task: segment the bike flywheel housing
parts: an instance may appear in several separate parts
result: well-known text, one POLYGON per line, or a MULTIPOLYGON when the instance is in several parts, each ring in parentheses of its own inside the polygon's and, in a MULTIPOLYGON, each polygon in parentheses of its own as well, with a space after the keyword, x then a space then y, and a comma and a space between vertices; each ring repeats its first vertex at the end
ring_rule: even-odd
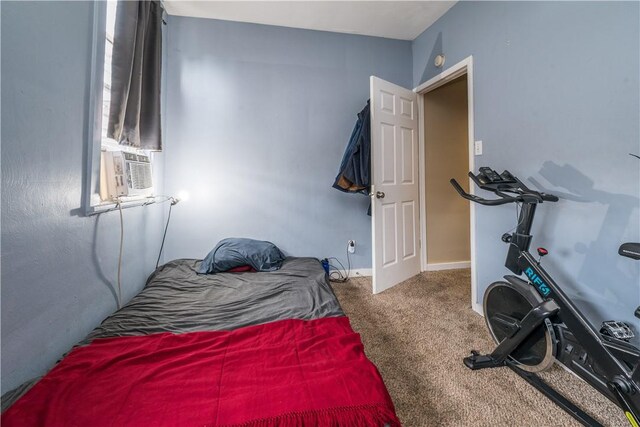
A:
MULTIPOLYGON (((494 340, 498 344, 512 333, 511 325, 522 320, 530 310, 543 301, 530 285, 506 282, 494 282, 487 289, 484 295, 483 307, 487 326, 494 340)), ((528 336, 511 354, 509 358, 516 363, 518 368, 530 372, 539 372, 550 368, 555 360, 556 350, 556 339, 553 327, 548 318, 544 323, 528 336)))

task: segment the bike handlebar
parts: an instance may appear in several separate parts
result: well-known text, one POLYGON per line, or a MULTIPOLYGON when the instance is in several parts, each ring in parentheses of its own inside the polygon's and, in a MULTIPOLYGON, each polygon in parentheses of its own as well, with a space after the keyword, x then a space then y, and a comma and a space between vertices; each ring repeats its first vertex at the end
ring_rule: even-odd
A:
POLYGON ((544 193, 540 193, 544 201, 554 202, 558 202, 559 200, 560 199, 556 196, 551 194, 544 193))
POLYGON ((459 184, 455 179, 451 179, 450 182, 452 185, 461 196, 466 199, 483 205, 487 205, 492 206, 505 204, 514 202, 519 201, 514 197, 503 197, 500 199, 486 199, 467 193, 459 184))
POLYGON ((506 171, 500 176, 488 168, 481 168, 481 173, 477 176, 470 171, 468 175, 477 186, 487 191, 491 191, 501 197, 498 199, 487 199, 467 193, 454 178, 449 181, 457 192, 464 198, 473 202, 489 206, 494 206, 517 202, 529 203, 556 202, 559 200, 557 196, 536 191, 530 189, 517 178, 506 171), (514 193, 515 195, 505 194, 507 193, 514 193), (492 175, 489 179, 486 175, 492 175))

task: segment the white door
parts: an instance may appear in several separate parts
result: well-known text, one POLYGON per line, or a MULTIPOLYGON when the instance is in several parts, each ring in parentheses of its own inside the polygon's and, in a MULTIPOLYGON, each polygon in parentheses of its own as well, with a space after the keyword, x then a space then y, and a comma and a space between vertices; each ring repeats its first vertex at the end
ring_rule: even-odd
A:
POLYGON ((419 185, 417 95, 409 90, 372 76, 370 80, 371 117, 372 215, 373 293, 379 293, 415 275, 420 272, 419 225, 419 185))

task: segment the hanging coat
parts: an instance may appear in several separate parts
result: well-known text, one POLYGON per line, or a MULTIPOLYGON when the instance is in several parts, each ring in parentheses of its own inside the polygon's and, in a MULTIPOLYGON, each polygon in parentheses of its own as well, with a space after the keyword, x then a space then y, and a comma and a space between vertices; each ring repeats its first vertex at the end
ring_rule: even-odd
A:
POLYGON ((368 101, 363 110, 357 116, 357 121, 353 130, 348 144, 342 159, 338 174, 332 187, 344 192, 361 193, 368 195, 370 184, 370 117, 370 102, 368 101))

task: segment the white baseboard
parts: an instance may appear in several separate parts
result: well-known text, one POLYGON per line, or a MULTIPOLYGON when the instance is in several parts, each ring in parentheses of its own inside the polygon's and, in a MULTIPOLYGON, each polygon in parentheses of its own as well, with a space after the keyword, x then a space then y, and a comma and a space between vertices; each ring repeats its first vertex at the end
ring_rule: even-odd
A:
MULTIPOLYGON (((470 268, 470 261, 460 261, 462 262, 443 263, 431 264, 427 264, 427 268, 426 271, 435 271, 455 269, 461 269, 470 268)), ((354 269, 350 270, 350 277, 372 277, 372 268, 362 268, 360 269, 354 269)))
POLYGON ((366 268, 362 269, 354 269, 350 270, 350 277, 371 277, 372 275, 372 269, 370 268, 366 268))
POLYGON ((426 271, 436 271, 456 269, 463 269, 470 268, 472 262, 468 261, 462 261, 458 262, 442 263, 427 264, 426 271))
POLYGON ((475 303, 472 304, 472 309, 478 314, 483 317, 484 317, 483 309, 481 304, 475 303))
MULTIPOLYGON (((455 269, 461 269, 470 268, 470 261, 462 261, 460 262, 443 263, 431 264, 427 264, 427 268, 426 271, 435 271, 455 269)), ((362 268, 360 269, 354 269, 350 270, 350 276, 353 277, 372 277, 372 268, 362 268)))

